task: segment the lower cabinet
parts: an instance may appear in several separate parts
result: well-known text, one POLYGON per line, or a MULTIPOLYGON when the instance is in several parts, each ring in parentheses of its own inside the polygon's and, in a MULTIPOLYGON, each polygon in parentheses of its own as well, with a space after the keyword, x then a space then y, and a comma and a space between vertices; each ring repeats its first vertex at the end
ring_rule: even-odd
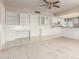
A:
POLYGON ((29 36, 29 32, 27 31, 16 31, 10 30, 8 31, 7 29, 6 34, 6 39, 5 37, 6 41, 11 41, 19 39, 23 39, 23 38, 27 39, 29 36))
POLYGON ((73 39, 79 39, 79 28, 63 28, 62 34, 63 33, 62 35, 65 37, 67 37, 73 39))

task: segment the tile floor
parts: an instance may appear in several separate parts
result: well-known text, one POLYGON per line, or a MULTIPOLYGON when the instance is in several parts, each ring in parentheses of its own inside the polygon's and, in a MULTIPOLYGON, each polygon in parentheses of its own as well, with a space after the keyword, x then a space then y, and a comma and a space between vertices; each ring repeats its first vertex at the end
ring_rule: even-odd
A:
POLYGON ((68 38, 63 37, 59 37, 59 38, 52 39, 43 41, 35 42, 30 42, 27 44, 15 47, 14 47, 3 49, 0 51, 0 59, 79 59, 79 41, 77 40, 72 40, 68 38))

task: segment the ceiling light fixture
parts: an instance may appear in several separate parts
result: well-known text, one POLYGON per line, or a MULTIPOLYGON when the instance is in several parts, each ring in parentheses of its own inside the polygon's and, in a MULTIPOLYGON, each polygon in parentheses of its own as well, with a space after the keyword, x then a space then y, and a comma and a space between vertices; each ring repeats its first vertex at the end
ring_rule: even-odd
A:
POLYGON ((60 2, 59 1, 53 0, 42 0, 47 4, 43 5, 39 5, 42 6, 47 6, 50 10, 53 6, 54 7, 60 8, 60 6, 55 5, 60 2))

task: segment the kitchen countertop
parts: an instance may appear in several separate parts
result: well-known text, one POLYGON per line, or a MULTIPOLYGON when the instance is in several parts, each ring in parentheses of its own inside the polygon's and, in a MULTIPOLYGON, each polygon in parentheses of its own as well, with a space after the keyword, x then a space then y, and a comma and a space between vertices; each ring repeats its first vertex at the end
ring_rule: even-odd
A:
POLYGON ((79 28, 79 27, 71 27, 59 26, 50 26, 52 27, 56 27, 67 28, 79 28))

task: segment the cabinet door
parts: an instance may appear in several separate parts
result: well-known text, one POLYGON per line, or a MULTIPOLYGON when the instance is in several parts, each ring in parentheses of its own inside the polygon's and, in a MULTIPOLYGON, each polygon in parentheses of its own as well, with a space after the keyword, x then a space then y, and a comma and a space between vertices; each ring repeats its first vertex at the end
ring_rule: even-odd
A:
POLYGON ((39 16, 37 15, 31 15, 30 18, 30 24, 33 25, 39 25, 39 16))
POLYGON ((20 31, 16 31, 16 39, 23 39, 23 38, 27 39, 29 36, 29 32, 24 30, 20 31))
POLYGON ((40 35, 39 29, 32 29, 31 32, 31 37, 36 37, 40 35))
POLYGON ((79 26, 79 18, 74 18, 73 20, 74 26, 77 26, 75 27, 79 26))
POLYGON ((74 18, 73 20, 74 24, 78 24, 79 23, 79 19, 78 18, 74 18))
POLYGON ((48 16, 41 16, 41 25, 49 25, 50 23, 50 17, 48 16))
POLYGON ((6 35, 5 33, 6 37, 5 36, 6 41, 11 41, 15 40, 16 32, 14 31, 10 31, 6 30, 6 35))
POLYGON ((31 40, 36 41, 40 40, 40 33, 39 29, 32 29, 30 35, 31 40))
POLYGON ((19 13, 14 11, 6 11, 6 20, 5 21, 6 25, 18 25, 19 23, 19 13))
POLYGON ((6 41, 12 41, 18 39, 26 38, 26 40, 29 36, 28 31, 18 31, 20 30, 16 31, 15 30, 9 31, 11 30, 8 31, 7 29, 6 34, 6 41))
POLYGON ((49 25, 50 21, 50 20, 48 16, 44 16, 44 23, 45 25, 49 25))
POLYGON ((29 15, 25 13, 20 13, 20 25, 29 25, 30 24, 29 15))

